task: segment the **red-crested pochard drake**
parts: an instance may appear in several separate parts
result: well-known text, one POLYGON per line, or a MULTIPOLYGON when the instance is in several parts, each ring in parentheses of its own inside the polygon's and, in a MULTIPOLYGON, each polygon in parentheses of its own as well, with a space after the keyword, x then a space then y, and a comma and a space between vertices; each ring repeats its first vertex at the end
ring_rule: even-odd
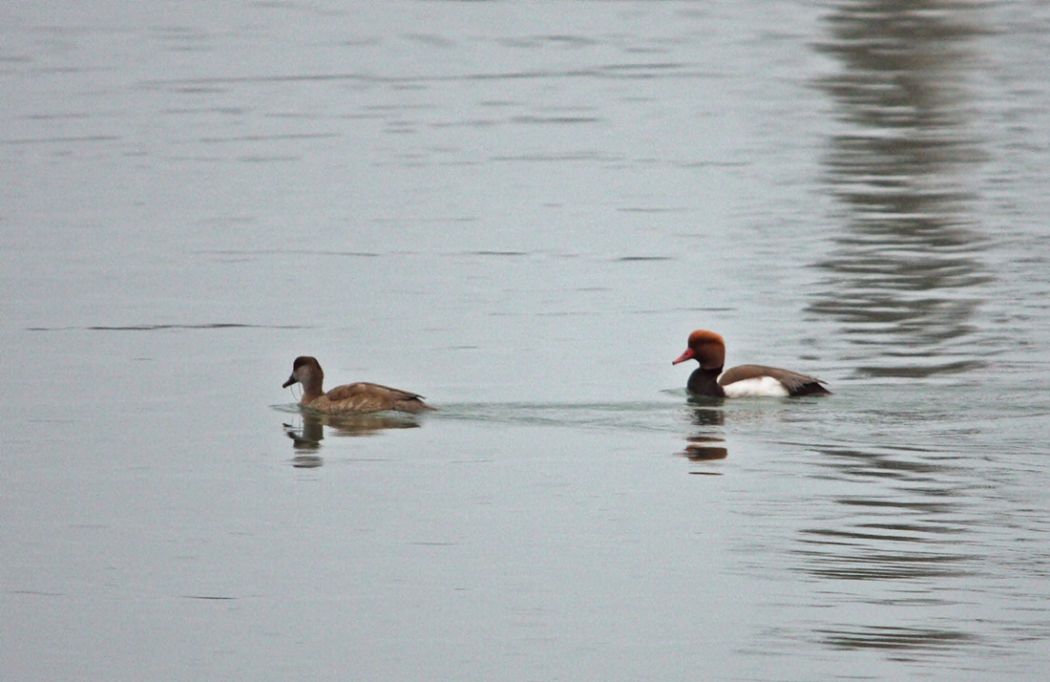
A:
POLYGON ((784 369, 757 365, 739 365, 723 372, 725 353, 725 343, 723 337, 714 332, 706 330, 696 330, 689 335, 687 349, 671 364, 677 364, 692 359, 698 360, 699 366, 689 377, 687 388, 692 394, 715 397, 738 397, 769 396, 778 397, 831 394, 824 386, 821 379, 784 369))
POLYGON ((303 394, 299 402, 301 406, 326 414, 340 414, 363 413, 386 411, 416 412, 435 409, 423 402, 423 396, 403 390, 365 382, 358 382, 339 386, 327 392, 322 388, 324 373, 316 358, 308 356, 300 356, 294 360, 292 373, 282 387, 286 388, 296 383, 301 383, 303 387, 303 394))

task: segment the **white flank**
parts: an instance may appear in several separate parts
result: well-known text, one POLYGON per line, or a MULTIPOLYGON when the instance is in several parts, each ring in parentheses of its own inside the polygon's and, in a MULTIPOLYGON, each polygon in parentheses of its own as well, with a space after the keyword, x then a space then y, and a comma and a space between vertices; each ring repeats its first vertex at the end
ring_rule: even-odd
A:
POLYGON ((738 381, 722 387, 727 397, 787 397, 789 393, 782 383, 770 376, 764 376, 755 378, 738 381))

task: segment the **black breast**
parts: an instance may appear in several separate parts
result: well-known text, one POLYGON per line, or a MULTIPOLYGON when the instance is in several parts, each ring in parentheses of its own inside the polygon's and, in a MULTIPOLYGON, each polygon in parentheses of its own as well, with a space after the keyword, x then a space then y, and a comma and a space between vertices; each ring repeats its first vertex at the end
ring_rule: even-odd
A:
POLYGON ((725 397, 725 393, 721 385, 718 384, 717 378, 722 368, 712 369, 697 368, 690 376, 687 384, 687 388, 691 394, 714 397, 725 397))

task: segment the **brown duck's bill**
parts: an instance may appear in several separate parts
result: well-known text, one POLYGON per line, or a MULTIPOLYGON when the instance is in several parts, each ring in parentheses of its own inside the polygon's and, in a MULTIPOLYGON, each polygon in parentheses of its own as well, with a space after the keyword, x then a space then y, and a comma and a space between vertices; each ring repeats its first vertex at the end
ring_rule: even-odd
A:
POLYGON ((296 383, 297 383, 298 380, 292 375, 282 385, 282 388, 286 388, 296 383))
POLYGON ((692 348, 687 348, 678 358, 672 361, 672 364, 675 365, 686 361, 694 358, 695 354, 692 348))

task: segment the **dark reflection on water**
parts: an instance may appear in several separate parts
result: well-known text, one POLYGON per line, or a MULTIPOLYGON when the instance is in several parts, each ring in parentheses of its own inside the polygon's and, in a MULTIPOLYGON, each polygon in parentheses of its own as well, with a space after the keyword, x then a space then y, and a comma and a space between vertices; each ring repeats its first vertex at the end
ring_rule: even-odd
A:
POLYGON ((816 47, 838 61, 841 72, 818 83, 833 101, 837 126, 824 159, 827 182, 844 209, 844 223, 827 257, 814 265, 826 274, 809 311, 838 321, 850 356, 842 359, 856 367, 857 376, 919 377, 969 371, 984 364, 972 345, 974 311, 982 301, 981 285, 989 280, 978 255, 987 242, 971 216, 969 179, 984 157, 973 128, 966 79, 977 63, 971 40, 980 33, 978 9, 971 5, 946 1, 878 0, 839 3, 827 18, 830 37, 816 47))
MULTIPOLYGON (((725 415, 721 405, 722 400, 711 400, 709 404, 690 404, 690 424, 697 428, 686 437, 686 445, 680 454, 694 463, 725 459, 728 455, 728 449, 726 445, 724 426, 725 415)), ((704 469, 690 471, 694 474, 716 475, 720 473, 704 469)))
POLYGON ((283 424, 286 434, 293 442, 294 455, 292 463, 295 468, 315 468, 323 465, 323 460, 318 454, 325 436, 325 427, 333 435, 347 437, 358 437, 375 435, 384 430, 393 429, 418 428, 420 424, 414 416, 388 413, 378 413, 347 415, 323 415, 303 411, 301 426, 297 427, 287 423, 283 424))
POLYGON ((971 636, 957 631, 885 626, 832 632, 820 631, 817 635, 822 635, 826 643, 839 648, 852 649, 870 648, 887 649, 941 648, 953 646, 973 640, 971 636))
MULTIPOLYGON (((844 364, 854 365, 857 377, 927 378, 970 371, 983 365, 980 337, 974 319, 988 278, 978 252, 988 244, 971 215, 968 177, 982 160, 979 140, 971 127, 966 78, 977 62, 971 40, 980 33, 979 9, 963 2, 881 0, 838 3, 826 19, 829 35, 817 48, 837 60, 841 72, 818 83, 834 102, 835 125, 824 160, 828 187, 841 203, 844 221, 826 258, 814 265, 826 275, 809 311, 839 324, 844 364)), ((851 606, 841 624, 817 633, 820 642, 831 647, 928 651, 961 646, 979 639, 967 625, 941 619, 929 608, 959 606, 958 584, 973 575, 980 559, 968 534, 974 519, 967 512, 972 482, 956 454, 901 440, 900 431, 885 428, 915 422, 905 409, 893 409, 894 414, 869 414, 850 443, 820 447, 817 478, 835 482, 825 514, 813 516, 799 532, 795 550, 802 572, 823 582, 847 604, 867 603, 881 606, 878 623, 864 623, 863 612, 851 606)))
POLYGON ((963 606, 959 590, 964 582, 977 574, 983 558, 971 536, 976 521, 967 513, 972 502, 973 484, 963 469, 936 460, 937 454, 914 447, 872 447, 866 451, 844 446, 820 448, 820 477, 835 481, 835 493, 824 511, 799 530, 793 553, 801 559, 799 571, 832 585, 834 594, 841 595, 844 604, 866 603, 881 607, 877 623, 864 623, 863 612, 850 605, 847 620, 822 632, 820 641, 836 648, 861 648, 931 650, 978 641, 978 625, 942 620, 936 608, 956 609, 963 606), (887 617, 895 624, 886 626, 887 617))

